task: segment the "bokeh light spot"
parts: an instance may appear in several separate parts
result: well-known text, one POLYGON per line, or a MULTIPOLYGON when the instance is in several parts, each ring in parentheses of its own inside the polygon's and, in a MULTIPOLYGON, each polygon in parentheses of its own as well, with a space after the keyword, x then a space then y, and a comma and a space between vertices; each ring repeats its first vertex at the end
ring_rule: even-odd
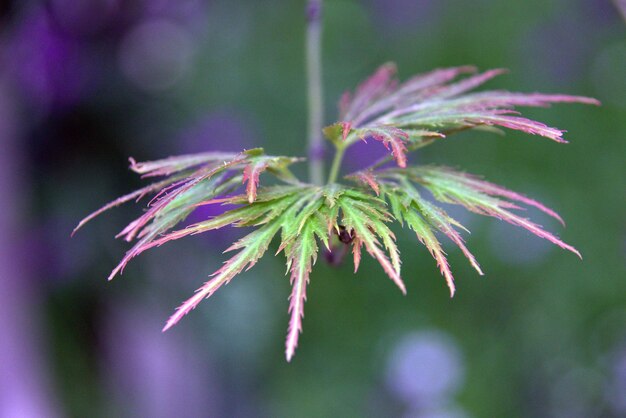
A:
POLYGON ((194 48, 192 38, 188 32, 181 26, 169 21, 161 19, 155 19, 141 23, 128 33, 123 40, 119 50, 119 64, 123 73, 133 84, 147 91, 160 91, 172 87, 189 73, 191 66, 194 48))

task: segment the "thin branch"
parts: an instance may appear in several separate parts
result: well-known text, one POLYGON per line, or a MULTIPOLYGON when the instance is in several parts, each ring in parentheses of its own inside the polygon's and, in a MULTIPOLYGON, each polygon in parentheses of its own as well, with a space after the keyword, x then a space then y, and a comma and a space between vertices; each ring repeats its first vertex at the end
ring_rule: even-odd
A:
POLYGON ((337 179, 340 170, 341 164, 345 151, 346 147, 337 147, 335 155, 332 163, 331 170, 329 174, 328 184, 334 183, 337 179))
POLYGON ((306 50, 307 81, 308 87, 308 142, 309 164, 309 176, 312 183, 319 185, 323 184, 323 174, 324 144, 322 135, 323 121, 323 93, 321 67, 321 41, 322 19, 322 6, 323 0, 308 0, 306 11, 307 19, 306 50))

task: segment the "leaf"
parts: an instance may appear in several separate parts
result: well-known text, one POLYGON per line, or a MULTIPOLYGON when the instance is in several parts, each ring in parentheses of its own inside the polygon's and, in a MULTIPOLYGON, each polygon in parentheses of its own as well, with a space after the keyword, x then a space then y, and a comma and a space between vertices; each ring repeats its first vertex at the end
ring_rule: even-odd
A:
MULTIPOLYGON (((533 200, 500 187, 489 183, 482 184, 478 180, 471 181, 455 180, 457 181, 443 180, 434 176, 419 176, 419 170, 416 175, 438 200, 449 203, 454 203, 462 205, 472 212, 494 217, 523 228, 534 234, 551 242, 556 245, 573 253, 582 258, 580 252, 554 235, 544 230, 538 225, 527 219, 515 214, 510 210, 519 209, 519 206, 507 201, 496 198, 493 196, 507 197, 515 201, 536 207, 559 220, 562 220, 554 211, 533 200)), ((430 173, 436 170, 431 169, 430 173)))
POLYGON ((259 177, 262 172, 267 169, 268 161, 264 160, 256 160, 246 165, 243 172, 243 182, 246 183, 247 181, 246 192, 248 198, 248 202, 251 203, 256 199, 257 193, 257 189, 259 182, 259 177))
POLYGON ((288 312, 291 314, 286 341, 286 355, 287 361, 291 361, 298 343, 298 338, 299 334, 302 330, 302 320, 304 316, 304 304, 306 300, 306 288, 312 268, 317 259, 318 246, 316 241, 316 237, 327 243, 327 235, 324 220, 311 213, 304 221, 300 231, 295 238, 289 245, 286 251, 291 274, 290 279, 292 286, 292 291, 289 298, 290 304, 288 312))
POLYGON ((361 257, 361 251, 363 243, 359 237, 355 237, 353 240, 352 245, 353 258, 354 268, 354 273, 357 273, 358 269, 360 265, 361 257))
MULTIPOLYGON (((160 246, 170 241, 180 239, 185 237, 218 229, 230 225, 238 227, 263 225, 273 220, 295 204, 300 198, 297 192, 303 189, 289 188, 289 192, 287 195, 287 190, 281 190, 283 194, 278 194, 272 199, 259 201, 258 199, 254 204, 245 206, 228 211, 208 220, 197 223, 180 230, 165 234, 146 245, 140 250, 142 252, 150 248, 160 246)), ((275 190, 266 191, 261 195, 264 199, 268 199, 266 195, 271 194, 275 190)), ((229 203, 239 200, 242 197, 238 196, 225 201, 229 203)))
POLYGON ((349 122, 338 122, 324 128, 323 131, 325 137, 334 143, 338 143, 346 140, 352 128, 351 123, 349 122))
POLYGON ((222 267, 210 276, 214 277, 197 290, 195 295, 183 303, 169 319, 163 329, 164 332, 177 323, 180 319, 193 309, 204 299, 209 297, 218 289, 223 285, 228 283, 233 277, 240 273, 245 269, 250 269, 263 255, 266 251, 272 239, 279 230, 281 225, 277 220, 261 227, 238 241, 227 250, 241 249, 241 251, 224 263, 222 267))
MULTIPOLYGON (((476 176, 456 172, 448 168, 427 166, 401 170, 396 169, 377 172, 378 177, 391 179, 406 176, 426 187, 436 199, 442 202, 462 205, 470 211, 483 215, 494 217, 523 228, 537 236, 545 239, 562 248, 574 253, 580 258, 580 253, 572 246, 567 244, 551 233, 546 231, 541 226, 512 212, 523 208, 517 204, 526 204, 537 208, 563 222, 558 214, 540 203, 523 195, 511 191, 497 185, 479 180, 476 176)), ((449 235, 454 242, 454 235, 449 235)))
POLYGON ((454 83, 446 85, 438 86, 420 95, 420 100, 425 101, 426 99, 433 100, 441 100, 457 96, 483 84, 487 81, 506 72, 504 69, 493 69, 480 74, 475 75, 454 83))
POLYGON ((89 221, 105 211, 133 199, 140 199, 149 194, 155 194, 145 213, 126 226, 117 236, 129 242, 137 239, 136 243, 125 255, 109 276, 109 280, 122 271, 129 261, 144 251, 172 239, 187 235, 180 232, 165 239, 161 236, 185 220, 196 207, 204 202, 213 201, 218 196, 227 194, 237 189, 237 184, 243 181, 247 183, 247 202, 256 198, 259 175, 265 169, 279 169, 299 160, 295 158, 265 156, 262 149, 256 148, 238 154, 224 153, 208 153, 175 157, 149 162, 138 163, 131 159, 131 169, 145 177, 166 176, 170 177, 117 199, 83 219, 74 230, 75 232, 89 221), (243 176, 231 175, 232 171, 243 170, 243 176), (221 158, 230 158, 225 162, 221 158))
MULTIPOLYGON (((259 180, 260 174, 266 170, 274 171, 277 174, 281 173, 286 167, 293 163, 302 160, 298 158, 286 157, 279 157, 251 154, 249 151, 247 152, 250 157, 243 171, 243 183, 247 183, 246 192, 248 198, 248 202, 251 203, 257 198, 257 188, 259 184, 259 180)), ((280 175, 276 176, 282 179, 280 175)))
POLYGON ((361 112, 378 99, 394 88, 395 84, 393 77, 396 72, 396 66, 392 63, 386 63, 377 69, 375 73, 358 86, 354 96, 344 94, 342 98, 343 103, 339 105, 342 112, 341 118, 349 122, 361 112))
POLYGON ((122 272, 129 261, 150 247, 152 242, 158 237, 186 219, 195 207, 195 203, 217 192, 236 187, 232 184, 233 179, 223 184, 224 188, 215 186, 222 179, 218 178, 212 179, 208 178, 199 185, 195 184, 194 189, 190 186, 182 187, 169 195, 164 196, 155 202, 145 214, 129 224, 117 237, 124 236, 126 241, 131 241, 138 236, 138 240, 109 275, 108 280, 112 280, 117 274, 122 272))
POLYGON ((353 180, 369 185, 376 194, 376 195, 380 195, 380 188, 374 174, 372 170, 362 170, 364 171, 359 171, 345 178, 353 180))
POLYGON ((174 178, 154 183, 118 198, 90 214, 79 222, 72 232, 72 236, 87 223, 104 212, 132 200, 139 201, 148 194, 155 192, 177 181, 178 179, 174 178))
POLYGON ((285 222, 282 229, 281 244, 277 253, 288 247, 293 242, 297 240, 302 229, 311 216, 320 210, 320 207, 323 203, 322 194, 318 188, 312 188, 306 193, 300 193, 296 204, 289 208, 290 214, 285 218, 285 222))
POLYGON ((409 134, 401 129, 390 126, 381 125, 379 126, 374 126, 356 131, 361 139, 362 138, 371 137, 380 142, 389 150, 391 150, 394 159, 399 167, 406 167, 407 163, 406 155, 407 149, 405 144, 409 139, 409 134))
POLYGON ((540 122, 516 116, 510 115, 517 113, 510 110, 502 109, 495 110, 468 111, 448 112, 437 112, 418 114, 413 114, 406 116, 400 117, 395 121, 400 126, 405 125, 427 127, 432 128, 434 127, 452 129, 467 128, 471 128, 479 126, 499 126, 510 129, 517 130, 530 134, 546 137, 560 143, 568 143, 562 137, 564 131, 550 127, 540 122))
POLYGON ((418 238, 429 251, 437 263, 443 276, 445 277, 450 293, 451 297, 454 296, 455 288, 454 279, 448 262, 445 254, 430 225, 414 210, 407 210, 404 216, 408 225, 416 234, 418 238))
POLYGON ((279 206, 268 202, 254 203, 245 207, 233 210, 221 215, 206 223, 189 228, 195 232, 204 232, 210 229, 228 224, 243 226, 252 222, 256 219, 263 218, 262 222, 257 224, 258 228, 229 247, 226 251, 241 250, 211 276, 215 276, 198 290, 194 296, 183 303, 176 311, 168 321, 164 329, 168 329, 175 324, 201 301, 210 296, 220 287, 245 269, 250 269, 266 251, 273 238, 280 230, 290 226, 293 222, 294 217, 305 203, 310 195, 310 189, 300 190, 293 189, 292 194, 277 198, 283 203, 279 206), (274 212, 274 216, 268 219, 264 214, 274 212), (226 218, 228 222, 220 221, 220 218, 226 218))
MULTIPOLYGON (((347 192, 338 199, 338 204, 343 214, 342 223, 348 230, 353 230, 358 240, 353 240, 353 250, 356 254, 360 254, 359 250, 354 250, 354 246, 363 244, 370 255, 375 258, 392 281, 399 287, 403 294, 406 294, 406 288, 400 276, 400 269, 399 252, 393 240, 393 234, 385 224, 389 220, 389 214, 380 209, 378 201, 367 198, 360 200, 351 197, 347 192), (379 238, 383 239, 384 244, 391 258, 391 262, 380 247, 379 238)), ((355 192, 352 196, 362 196, 355 192)), ((354 263, 358 266, 357 258, 354 263)))
MULTIPOLYGON (((498 126, 546 137, 558 142, 566 142, 562 137, 564 131, 550 127, 542 123, 521 117, 513 110, 517 106, 545 107, 553 103, 578 103, 598 105, 598 101, 592 98, 559 94, 515 93, 500 90, 475 93, 469 91, 506 71, 501 69, 491 70, 456 81, 459 75, 476 72, 474 67, 468 66, 435 70, 431 72, 415 76, 402 84, 394 79, 395 67, 387 63, 358 87, 354 95, 344 94, 340 106, 340 122, 332 126, 350 126, 351 131, 346 141, 350 145, 369 130, 385 126, 387 135, 380 136, 395 138, 395 144, 401 144, 394 157, 400 166, 407 138, 414 138, 408 131, 417 130, 431 132, 442 137, 464 129, 470 129, 483 126, 498 126), (391 128, 398 130, 393 134, 391 128)), ((435 136, 426 141, 421 141, 414 149, 433 143, 435 136)), ((394 144, 386 139, 387 144, 394 144)))
POLYGON ((474 268, 482 275, 482 271, 475 258, 467 248, 461 235, 456 231, 455 226, 465 229, 462 225, 445 213, 441 208, 437 207, 421 197, 420 193, 409 183, 407 177, 400 175, 389 175, 383 174, 386 179, 381 181, 381 189, 384 196, 390 203, 395 217, 401 223, 405 221, 416 234, 418 238, 427 248, 437 263, 442 274, 445 278, 452 297, 455 291, 454 279, 444 251, 434 232, 438 230, 452 240, 461 250, 474 268))
POLYGON ((462 225, 452 218, 442 209, 433 205, 425 200, 420 203, 420 209, 430 220, 433 225, 455 243, 469 261, 472 266, 480 275, 484 274, 474 256, 467 248, 464 240, 457 230, 455 230, 454 225, 465 229, 462 225))
POLYGON ((414 172, 421 174, 421 178, 431 182, 444 182, 448 181, 456 183, 460 187, 467 187, 487 194, 493 196, 505 198, 534 207, 554 218, 564 225, 564 221, 558 213, 541 203, 522 194, 507 189, 501 186, 483 180, 478 176, 456 171, 448 167, 422 166, 414 170, 414 172))
POLYGON ((117 236, 134 243, 108 278, 121 272, 130 260, 143 252, 171 241, 229 226, 253 228, 224 252, 235 251, 196 293, 176 309, 163 328, 169 329, 201 302, 245 270, 251 269, 267 251, 275 237, 281 238, 277 253, 284 252, 291 285, 288 312, 290 316, 285 345, 287 361, 293 358, 303 326, 306 289, 322 243, 328 251, 339 249, 342 258, 351 245, 355 271, 359 268, 363 247, 381 266, 390 279, 406 294, 406 287, 400 275, 401 260, 395 236, 388 225, 396 221, 412 230, 434 259, 453 296, 455 292, 455 281, 439 235, 445 235, 464 255, 480 275, 484 273, 465 243, 462 225, 436 203, 441 202, 461 205, 472 212, 498 218, 522 228, 580 256, 578 251, 538 225, 515 212, 527 206, 534 207, 563 222, 556 212, 537 201, 476 176, 443 167, 427 166, 407 167, 407 154, 467 128, 499 133, 503 127, 564 142, 563 131, 521 116, 515 109, 519 106, 546 107, 553 103, 600 104, 597 100, 585 97, 535 93, 526 94, 501 91, 472 92, 473 89, 505 71, 497 69, 475 74, 477 69, 469 66, 439 69, 413 77, 403 83, 397 82, 395 64, 385 64, 351 93, 344 93, 339 104, 339 121, 325 128, 322 133, 338 148, 338 163, 346 148, 360 140, 371 138, 382 143, 392 154, 369 167, 345 178, 356 182, 356 186, 348 187, 337 183, 321 186, 302 183, 291 172, 288 166, 302 159, 280 156, 267 156, 261 147, 236 153, 213 152, 179 156, 139 163, 131 158, 131 169, 145 178, 158 177, 162 179, 110 202, 81 221, 75 231, 104 211, 129 201, 152 196, 144 213, 125 227, 117 236), (201 205, 225 205, 224 213, 188 226, 181 226, 190 213, 201 205), (273 175, 281 184, 261 187, 260 178, 263 173, 273 175), (393 158, 399 168, 374 170, 393 158), (426 188, 435 200, 421 196, 426 188))
MULTIPOLYGON (((304 314, 304 303, 306 299, 306 287, 312 267, 316 260, 318 248, 317 239, 321 240, 328 247, 327 221, 319 209, 325 201, 322 194, 318 188, 294 189, 291 194, 277 197, 276 201, 259 202, 226 213, 221 217, 229 217, 233 221, 232 214, 237 213, 237 223, 242 223, 244 219, 249 219, 244 223, 249 223, 252 218, 263 218, 262 226, 230 247, 227 251, 238 249, 242 250, 225 263, 223 267, 214 273, 214 277, 198 290, 194 296, 181 305, 167 323, 164 330, 169 329, 198 304, 202 300, 210 296, 219 288, 245 269, 251 268, 266 251, 273 237, 282 229, 281 246, 279 250, 284 248, 287 258, 287 264, 291 274, 292 291, 289 310, 291 316, 286 343, 286 354, 288 362, 293 357, 298 340, 298 336, 302 329, 302 318, 304 314), (277 215, 268 220, 266 216, 259 217, 257 212, 250 209, 256 206, 263 206, 259 211, 266 213, 277 212, 277 215)), ((206 230, 207 225, 191 229, 198 230, 206 230)))
MULTIPOLYGON (((431 88, 436 88, 464 73, 470 73, 476 71, 474 67, 468 66, 463 67, 438 69, 425 74, 416 75, 404 83, 399 85, 397 89, 364 109, 354 118, 353 123, 358 126, 362 125, 373 117, 398 106, 404 102, 410 103, 415 101, 418 96, 425 90, 431 88)), ((345 119, 343 115, 339 115, 341 119, 345 119)))
POLYGON ((555 94, 529 93, 514 93, 502 90, 471 93, 449 101, 447 106, 459 108, 474 108, 478 109, 503 107, 508 108, 515 106, 544 107, 548 107, 553 103, 579 103, 593 105, 600 105, 599 101, 593 98, 555 94))
POLYGON ((213 152, 176 156, 158 160, 145 162, 137 162, 132 158, 128 159, 131 163, 131 170, 145 177, 166 176, 201 165, 211 162, 217 162, 232 161, 240 156, 235 153, 213 152))

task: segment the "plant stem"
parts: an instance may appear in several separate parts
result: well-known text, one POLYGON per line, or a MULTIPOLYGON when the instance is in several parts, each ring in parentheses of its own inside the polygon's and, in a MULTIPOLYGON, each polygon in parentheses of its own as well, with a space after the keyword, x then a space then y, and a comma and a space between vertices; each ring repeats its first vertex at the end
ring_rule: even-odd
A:
POLYGON ((322 6, 323 0, 308 0, 306 11, 307 22, 306 45, 306 64, 308 92, 308 144, 309 166, 309 177, 311 182, 319 185, 323 184, 323 174, 324 144, 322 135, 323 121, 323 93, 321 69, 321 36, 322 6))
POLYGON ((331 170, 329 175, 328 184, 334 183, 337 179, 344 153, 346 148, 344 147, 337 147, 335 155, 332 163, 331 170))

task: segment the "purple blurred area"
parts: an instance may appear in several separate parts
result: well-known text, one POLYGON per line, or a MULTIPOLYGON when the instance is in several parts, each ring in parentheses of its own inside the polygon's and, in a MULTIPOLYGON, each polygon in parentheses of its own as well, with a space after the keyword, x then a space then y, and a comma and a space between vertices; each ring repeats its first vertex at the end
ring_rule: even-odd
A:
POLYGON ((394 348, 388 361, 387 372, 387 385, 392 394, 405 404, 408 412, 403 416, 443 416, 458 417, 466 416, 460 411, 452 412, 450 405, 454 404, 456 393, 463 384, 464 376, 464 368, 462 356, 452 338, 439 331, 425 330, 404 336, 394 348))
POLYGON ((386 33, 390 32, 396 35, 403 33, 411 33, 425 31, 437 23, 440 18, 443 11, 443 3, 435 0, 368 0, 375 17, 379 24, 380 29, 384 28, 386 33))
POLYGON ((162 418, 180 416, 219 416, 220 385, 214 362, 206 348, 197 347, 198 341, 191 335, 178 335, 174 338, 160 332, 159 309, 150 309, 150 302, 137 304, 137 300, 120 299, 112 306, 107 307, 102 339, 105 343, 100 366, 107 381, 105 385, 108 396, 117 401, 108 412, 111 416, 129 416, 162 418))
POLYGON ((57 23, 45 9, 33 7, 31 11, 25 11, 22 20, 13 28, 3 59, 10 67, 10 72, 21 92, 30 105, 38 109, 50 110, 54 107, 63 107, 75 104, 86 93, 86 89, 93 72, 88 67, 89 63, 81 44, 81 39, 71 35, 56 27, 57 23))
POLYGON ((625 21, 626 19, 626 1, 624 0, 614 0, 615 5, 618 9, 622 15, 625 21))
MULTIPOLYGON (((158 1, 129 4, 115 0, 66 1, 52 0, 48 2, 12 2, 3 12, 0 36, 0 190, 2 197, 0 208, 0 358, 0 417, 34 418, 73 415, 81 408, 93 411, 97 408, 116 416, 144 416, 159 417, 217 415, 217 394, 209 396, 210 387, 218 388, 206 352, 199 351, 193 338, 170 338, 160 333, 161 324, 148 303, 134 302, 131 309, 112 297, 107 309, 94 309, 107 320, 101 328, 95 330, 86 318, 74 318, 79 330, 101 342, 91 348, 101 358, 91 372, 79 369, 78 374, 58 375, 59 362, 70 361, 74 369, 85 359, 83 354, 71 355, 72 345, 55 343, 64 327, 53 336, 48 328, 54 325, 54 318, 48 317, 50 306, 56 304, 55 295, 68 285, 61 279, 84 274, 97 254, 89 250, 96 247, 67 240, 79 212, 41 196, 43 167, 55 167, 50 176, 63 176, 68 167, 60 170, 53 159, 72 142, 63 137, 68 122, 77 113, 95 121, 100 117, 90 108, 92 101, 121 99, 117 93, 102 93, 118 74, 144 90, 172 88, 189 71, 193 46, 191 38, 202 33, 207 4, 197 1, 158 1), (104 397, 90 395, 85 373, 94 373, 104 397), (30 141, 35 145, 55 148, 54 152, 32 151, 30 141), (40 203, 59 210, 38 211, 40 203), (63 388, 67 384, 84 386, 77 390, 63 388), (40 166, 33 166, 30 159, 34 154, 40 166), (68 398, 68 393, 78 393, 79 399, 68 398)), ((216 115, 212 123, 219 128, 223 122, 228 135, 239 128, 237 123, 216 115)), ((111 152, 108 144, 94 144, 87 134, 79 147, 111 152)), ((193 143, 207 138, 189 138, 180 142, 179 152, 188 152, 193 143)), ((85 179, 99 182, 95 189, 103 192, 107 180, 93 173, 85 179)), ((81 158, 73 159, 74 152, 64 161, 79 169, 85 165, 81 158)), ((79 309, 67 308, 60 312, 83 315, 79 309)), ((95 196, 88 206, 99 203, 103 196, 95 196)), ((68 198, 64 190, 57 190, 57 195, 68 198)), ((89 298, 101 298, 86 289, 89 298)), ((80 204, 79 211, 84 211, 87 205, 80 204)))
POLYGON ((0 76, 0 135, 2 147, 0 154, 0 245, 0 316, 1 320, 0 357, 0 417, 51 417, 60 416, 52 388, 46 351, 49 345, 43 327, 41 307, 44 295, 32 276, 36 273, 31 270, 23 229, 26 222, 25 210, 28 197, 22 193, 29 179, 24 176, 26 163, 23 153, 23 147, 19 140, 20 123, 12 90, 4 77, 0 76))

